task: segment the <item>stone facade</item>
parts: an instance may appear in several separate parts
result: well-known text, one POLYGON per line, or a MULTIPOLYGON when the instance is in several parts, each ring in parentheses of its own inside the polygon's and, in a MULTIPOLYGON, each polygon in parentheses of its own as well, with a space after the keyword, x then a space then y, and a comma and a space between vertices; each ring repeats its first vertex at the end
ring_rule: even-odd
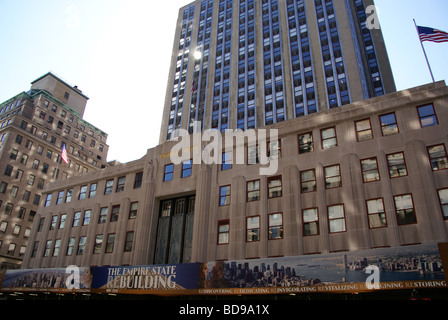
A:
MULTIPOLYGON (((435 243, 448 241, 448 169, 446 148, 448 141, 448 89, 443 81, 378 97, 257 129, 278 130, 279 146, 278 170, 272 176, 259 175, 263 164, 193 163, 173 164, 171 155, 181 140, 166 142, 148 150, 141 159, 47 185, 43 197, 43 204, 35 217, 23 268, 48 268, 69 266, 142 265, 161 263, 178 263, 304 255, 410 245, 420 243, 435 243), (72 196, 67 200, 68 190, 72 196)), ((190 149, 185 151, 206 151, 211 142, 191 135, 190 149)), ((234 159, 238 156, 236 146, 233 152, 234 159)), ((250 153, 245 147, 246 162, 250 153)))

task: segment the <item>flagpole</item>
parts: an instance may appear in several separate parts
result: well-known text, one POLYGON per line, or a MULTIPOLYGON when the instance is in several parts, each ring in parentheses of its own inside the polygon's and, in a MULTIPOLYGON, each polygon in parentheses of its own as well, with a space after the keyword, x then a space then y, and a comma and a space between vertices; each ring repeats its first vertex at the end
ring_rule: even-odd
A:
POLYGON ((413 19, 414 23, 419 39, 419 40, 421 44, 422 49, 424 53, 425 58, 430 72, 433 83, 435 83, 435 81, 431 67, 427 56, 426 51, 424 47, 423 42, 421 40, 420 35, 417 24, 416 23, 415 19, 413 19))

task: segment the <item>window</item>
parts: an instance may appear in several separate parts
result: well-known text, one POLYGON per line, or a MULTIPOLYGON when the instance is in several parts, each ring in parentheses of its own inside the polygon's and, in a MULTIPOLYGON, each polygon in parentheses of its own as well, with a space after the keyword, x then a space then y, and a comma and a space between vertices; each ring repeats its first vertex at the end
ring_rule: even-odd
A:
POLYGON ((276 140, 278 141, 272 141, 267 143, 267 151, 269 160, 276 160, 281 158, 281 140, 276 140))
POLYGON ((323 149, 327 149, 332 148, 337 146, 336 130, 335 127, 330 128, 321 130, 322 148, 323 149))
POLYGON ((108 207, 103 207, 100 209, 100 213, 98 222, 99 224, 104 223, 108 220, 107 219, 108 207))
POLYGON ((111 218, 110 222, 118 221, 120 206, 121 205, 116 205, 112 207, 111 218))
POLYGON ((192 160, 187 160, 189 161, 184 161, 182 164, 182 170, 181 177, 183 178, 188 177, 192 175, 192 160))
POLYGON ((13 230, 13 235, 19 235, 21 230, 21 226, 19 225, 15 225, 14 229, 13 230))
POLYGON ((271 177, 267 179, 268 183, 268 198, 272 198, 281 197, 282 195, 282 177, 280 176, 276 176, 278 177, 271 177))
POLYGON ((15 160, 17 159, 18 151, 14 149, 13 148, 10 154, 10 159, 15 160))
POLYGON ((255 201, 259 200, 260 192, 260 181, 258 180, 253 180, 255 181, 251 181, 247 182, 247 202, 255 201))
POLYGON ((171 181, 173 178, 174 164, 169 164, 165 166, 164 171, 164 180, 162 181, 171 181))
POLYGON ((438 191, 439 199, 442 210, 443 218, 446 220, 448 220, 448 189, 442 189, 438 191))
POLYGON ((8 248, 7 254, 12 255, 14 255, 15 247, 16 249, 16 244, 12 243, 11 242, 8 248))
POLYGON ((276 213, 272 214, 269 214, 268 219, 268 224, 269 222, 268 229, 268 238, 269 240, 282 239, 283 237, 283 218, 282 220, 283 214, 281 213, 276 213))
POLYGON ((328 207, 329 232, 331 233, 346 232, 345 219, 344 206, 342 205, 334 205, 328 207))
POLYGON ((8 222, 4 221, 2 221, 0 225, 0 231, 2 232, 6 232, 7 226, 8 226, 8 222))
POLYGON ((255 216, 251 217, 247 217, 246 222, 246 235, 247 233, 246 240, 248 242, 260 241, 259 235, 260 227, 260 217, 258 216, 255 216))
POLYGON ((124 252, 130 252, 132 251, 134 235, 134 231, 130 231, 126 233, 125 242, 124 252))
POLYGON ((5 207, 5 209, 4 213, 7 215, 11 215, 14 205, 11 203, 7 203, 5 207))
POLYGON ((138 206, 138 202, 133 202, 130 204, 129 219, 135 219, 137 216, 138 206))
POLYGON ((36 231, 41 232, 43 230, 44 222, 45 222, 45 218, 40 218, 38 228, 38 230, 36 231))
POLYGON ((434 171, 442 170, 444 169, 448 169, 448 162, 446 150, 444 144, 440 145, 439 145, 428 147, 428 151, 431 164, 433 172, 434 171))
POLYGON ((32 251, 31 258, 35 258, 37 254, 37 251, 39 246, 39 242, 37 241, 35 242, 34 243, 32 251))
POLYGON ((4 175, 9 176, 11 176, 13 169, 13 167, 9 165, 7 165, 5 169, 4 175))
POLYGON ((228 220, 218 221, 218 244, 228 244, 229 242, 229 222, 228 220))
POLYGON ((79 223, 81 216, 81 212, 79 211, 74 213, 73 224, 73 225, 71 226, 76 227, 80 224, 79 223))
POLYGON ((66 195, 65 203, 66 201, 66 203, 70 203, 72 198, 73 190, 74 189, 68 189, 66 195))
POLYGON ((89 225, 90 221, 91 214, 91 210, 86 210, 84 213, 83 226, 89 225))
POLYGON ((52 240, 47 240, 46 242, 44 254, 44 257, 48 257, 50 254, 50 252, 52 244, 52 240))
POLYGON ((387 155, 387 159, 388 163, 390 177, 393 178, 405 176, 407 176, 407 171, 404 156, 405 155, 401 152, 397 153, 387 155))
POLYGON ((79 255, 83 255, 85 249, 86 241, 86 236, 83 236, 79 238, 78 247, 78 249, 77 254, 79 255))
POLYGON ((106 182, 105 190, 104 194, 107 195, 112 193, 114 180, 112 179, 108 180, 106 182))
POLYGON ((93 253, 96 254, 101 252, 101 249, 104 236, 102 235, 96 235, 95 240, 93 253))
POLYGON ((377 159, 378 158, 374 157, 373 158, 361 160, 361 166, 362 170, 363 180, 366 183, 380 180, 380 175, 379 175, 377 159))
POLYGON ((134 188, 135 189, 140 188, 142 184, 143 174, 143 172, 138 172, 140 173, 136 173, 135 177, 134 188))
POLYGON ((438 123, 437 116, 436 116, 434 108, 432 104, 429 104, 429 105, 418 107, 418 111, 420 122, 422 128, 437 125, 438 123))
POLYGON ((303 219, 303 235, 305 236, 318 235, 319 233, 318 211, 318 209, 316 208, 311 208, 309 209, 305 209, 302 211, 303 219))
POLYGON ((65 226, 65 224, 67 216, 66 214, 62 214, 61 217, 59 225, 59 229, 63 229, 65 226))
POLYGON ((85 186, 81 186, 80 190, 79 199, 80 200, 82 200, 86 198, 87 189, 87 185, 83 185, 85 186))
POLYGON ((335 165, 333 166, 326 167, 324 168, 326 189, 336 188, 342 186, 340 171, 340 167, 339 165, 335 165))
POLYGON ((117 185, 116 192, 122 192, 124 189, 125 185, 125 181, 126 177, 119 177, 118 180, 117 185))
POLYGON ((94 198, 96 195, 97 187, 97 183, 92 183, 90 187, 89 198, 94 198))
POLYGON ((73 253, 74 251, 75 241, 76 243, 75 238, 69 238, 69 242, 67 247, 67 251, 66 255, 69 256, 71 256, 73 253))
POLYGON ((312 170, 308 170, 300 172, 301 180, 301 192, 303 193, 312 192, 317 190, 316 186, 315 169, 310 169, 312 170))
POLYGON ((61 239, 57 239, 55 242, 54 248, 53 251, 53 256, 56 257, 58 256, 60 248, 61 243, 61 239))
POLYGON ((398 125, 396 119, 395 113, 391 113, 389 114, 383 115, 379 117, 381 125, 382 131, 383 136, 386 136, 395 134, 399 132, 398 125))
POLYGON ((28 202, 30 198, 31 194, 31 192, 26 190, 25 189, 22 200, 26 202, 28 202))
POLYGON ((5 192, 7 188, 8 184, 2 181, 0 184, 0 193, 5 193, 5 192))
POLYGON ((358 142, 364 141, 368 140, 373 139, 373 133, 372 131, 370 119, 363 119, 365 120, 356 121, 355 124, 357 139, 358 142))
POLYGON ((369 226, 370 229, 386 227, 387 225, 383 199, 373 199, 367 201, 367 212, 368 216, 369 226))
POLYGON ((46 207, 50 206, 52 194, 51 193, 47 195, 46 198, 44 206, 46 207))
POLYGON ((223 153, 222 156, 222 161, 221 170, 223 171, 228 170, 232 168, 232 153, 223 153))
POLYGON ((406 194, 408 195, 395 196, 394 198, 397 217, 397 220, 399 225, 403 225, 417 223, 412 197, 410 194, 406 194))
POLYGON ((259 157, 258 146, 248 146, 247 150, 248 162, 249 165, 259 163, 259 157))
POLYGON ((299 154, 302 154, 315 151, 314 150, 313 147, 313 137, 311 132, 309 133, 303 134, 298 136, 299 150, 299 154))
POLYGON ((231 195, 231 186, 229 185, 225 186, 221 186, 220 189, 220 201, 219 206, 225 206, 230 205, 231 195))

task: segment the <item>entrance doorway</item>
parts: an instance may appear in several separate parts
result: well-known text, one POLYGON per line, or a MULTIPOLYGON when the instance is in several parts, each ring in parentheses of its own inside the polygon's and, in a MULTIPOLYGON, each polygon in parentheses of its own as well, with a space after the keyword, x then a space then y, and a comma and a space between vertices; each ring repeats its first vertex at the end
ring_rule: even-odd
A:
POLYGON ((159 264, 189 263, 191 259, 191 252, 193 236, 194 206, 195 208, 195 196, 187 196, 178 198, 161 201, 158 225, 156 247, 154 263, 159 264))

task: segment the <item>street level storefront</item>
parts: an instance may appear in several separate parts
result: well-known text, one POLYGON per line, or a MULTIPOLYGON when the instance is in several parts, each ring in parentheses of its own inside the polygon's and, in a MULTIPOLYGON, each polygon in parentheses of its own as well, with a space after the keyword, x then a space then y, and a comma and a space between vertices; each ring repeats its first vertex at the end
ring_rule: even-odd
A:
POLYGON ((31 269, 9 270, 2 276, 1 292, 6 293, 11 292, 102 294, 174 296, 224 296, 326 294, 364 293, 395 290, 448 289, 443 265, 447 263, 448 243, 424 244, 357 251, 304 256, 197 263, 139 266, 77 267, 50 269, 31 269))

